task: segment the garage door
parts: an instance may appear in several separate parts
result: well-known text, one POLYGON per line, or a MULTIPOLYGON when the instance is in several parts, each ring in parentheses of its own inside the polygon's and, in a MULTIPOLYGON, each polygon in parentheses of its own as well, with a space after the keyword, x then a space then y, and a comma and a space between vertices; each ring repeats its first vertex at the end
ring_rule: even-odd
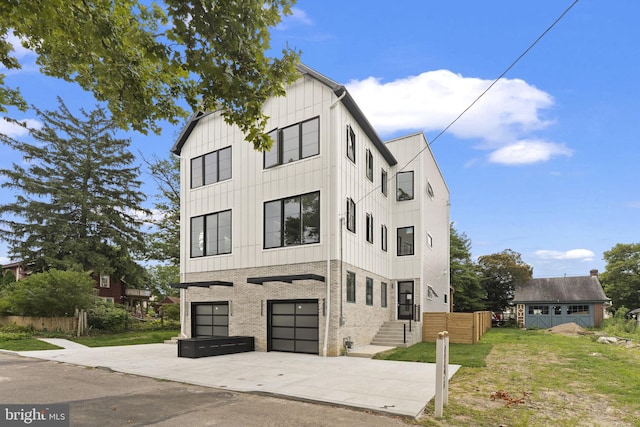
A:
POLYGON ((192 337, 215 336, 228 336, 228 302, 199 302, 191 304, 192 320, 192 337))
POLYGON ((281 300, 277 301, 268 301, 268 351, 277 351, 303 353, 318 354, 319 330, 318 300, 281 300))

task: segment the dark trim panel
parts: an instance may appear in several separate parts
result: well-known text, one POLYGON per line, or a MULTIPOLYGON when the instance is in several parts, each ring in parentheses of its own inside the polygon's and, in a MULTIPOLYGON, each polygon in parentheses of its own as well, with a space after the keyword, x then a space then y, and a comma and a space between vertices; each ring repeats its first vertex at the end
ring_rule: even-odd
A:
POLYGON ((266 282, 282 282, 291 283, 298 280, 316 280, 321 282, 325 282, 325 277, 320 275, 312 274, 302 274, 298 275, 286 275, 276 276, 254 277, 247 278, 247 282, 249 283, 261 285, 266 282))
POLYGON ((181 283, 171 284, 171 287, 182 289, 185 289, 189 287, 199 287, 222 286, 234 286, 233 282, 221 281, 202 281, 200 282, 185 282, 181 283))

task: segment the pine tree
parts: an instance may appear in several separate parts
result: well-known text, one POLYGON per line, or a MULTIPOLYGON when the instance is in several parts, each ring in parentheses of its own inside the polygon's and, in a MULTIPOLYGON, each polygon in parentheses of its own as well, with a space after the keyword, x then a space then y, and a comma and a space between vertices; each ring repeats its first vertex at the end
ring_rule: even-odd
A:
POLYGON ((5 177, 2 187, 14 190, 16 196, 13 202, 0 206, 0 237, 9 243, 11 257, 22 260, 26 267, 35 272, 53 269, 89 271, 126 278, 131 281, 143 273, 132 257, 142 255, 144 245, 140 216, 149 213, 141 207, 144 197, 140 190, 139 167, 134 165, 135 158, 129 150, 130 140, 116 138, 112 121, 100 106, 90 112, 81 109, 81 117, 75 117, 59 97, 59 111, 41 111, 34 108, 43 124, 42 129, 29 129, 34 143, 1 137, 3 142, 23 154, 24 163, 13 165, 13 169, 0 169, 0 175, 5 177))

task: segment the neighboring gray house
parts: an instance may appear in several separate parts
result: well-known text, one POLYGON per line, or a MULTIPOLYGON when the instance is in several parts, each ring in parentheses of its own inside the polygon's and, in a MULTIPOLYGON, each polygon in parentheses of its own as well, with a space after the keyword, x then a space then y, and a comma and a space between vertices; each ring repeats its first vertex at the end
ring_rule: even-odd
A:
POLYGON ((573 322, 583 327, 600 327, 604 316, 604 306, 609 300, 605 294, 598 278, 598 270, 593 269, 589 276, 585 276, 532 279, 525 284, 516 287, 513 302, 516 306, 516 314, 518 323, 520 327, 547 329, 561 324, 573 322))
POLYGON ((449 191, 422 132, 382 142, 345 87, 301 64, 299 79, 287 87, 285 96, 267 100, 263 112, 270 118, 267 130, 275 143, 269 153, 256 152, 237 127, 227 124, 220 112, 200 113, 190 119, 172 149, 181 162, 181 246, 180 291, 182 336, 254 336, 256 350, 298 352, 338 356, 347 338, 356 346, 369 344, 385 322, 412 319, 414 330, 421 331, 420 312, 449 312, 449 191))

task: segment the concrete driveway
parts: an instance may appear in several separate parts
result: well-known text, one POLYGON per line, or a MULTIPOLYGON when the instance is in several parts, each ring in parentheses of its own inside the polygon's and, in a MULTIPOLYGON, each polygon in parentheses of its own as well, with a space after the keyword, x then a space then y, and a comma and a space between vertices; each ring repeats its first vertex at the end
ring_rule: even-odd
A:
MULTIPOLYGON (((85 366, 107 368, 119 372, 203 386, 242 392, 255 392, 311 401, 342 405, 396 415, 417 417, 435 394, 435 364, 389 361, 352 357, 335 357, 325 358, 313 355, 273 352, 253 352, 195 359, 177 358, 177 348, 175 344, 147 344, 142 345, 91 348, 78 347, 56 350, 17 352, 22 356, 85 366)), ((453 376, 460 366, 449 365, 449 377, 453 376)))

